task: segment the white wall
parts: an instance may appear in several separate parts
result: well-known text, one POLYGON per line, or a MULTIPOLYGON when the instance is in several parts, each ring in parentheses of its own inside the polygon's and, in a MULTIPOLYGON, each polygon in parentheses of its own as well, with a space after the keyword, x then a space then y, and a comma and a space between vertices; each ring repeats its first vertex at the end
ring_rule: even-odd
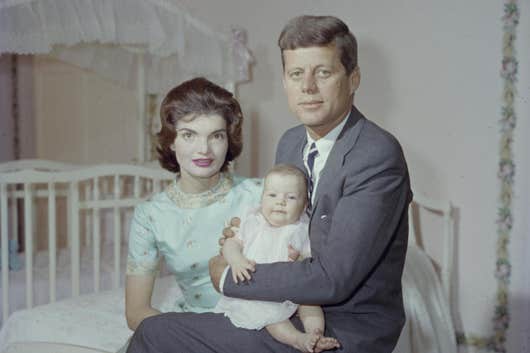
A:
POLYGON ((135 161, 138 154, 138 109, 135 91, 127 89, 87 71, 45 56, 37 56, 35 60, 34 76, 36 145, 38 158, 83 164, 98 163, 130 163, 135 161))
MULTIPOLYGON (((358 38, 362 80, 355 104, 370 118, 396 135, 404 147, 415 191, 432 197, 450 199, 458 209, 458 279, 457 288, 462 328, 469 333, 486 336, 491 333, 497 283, 494 277, 496 250, 496 218, 499 183, 496 176, 497 172, 502 81, 500 77, 503 3, 498 1, 444 1, 346 0, 324 1, 290 0, 250 1, 230 0, 215 2, 204 0, 185 0, 186 7, 198 17, 220 27, 236 24, 248 29, 249 44, 256 58, 252 82, 241 86, 239 92, 247 123, 252 125, 245 141, 244 157, 240 164, 240 170, 251 175, 262 175, 273 162, 275 145, 283 130, 297 123, 289 113, 281 84, 281 64, 276 42, 279 32, 289 18, 302 14, 329 14, 338 16, 346 22, 358 38)), ((520 68, 519 128, 516 138, 517 190, 519 194, 515 202, 515 226, 512 239, 513 293, 521 298, 512 301, 513 325, 521 325, 521 304, 529 302, 527 260, 525 254, 528 250, 528 178, 530 174, 526 152, 528 148, 528 69, 522 67, 530 62, 527 42, 528 26, 519 28, 520 68)), ((511 334, 510 345, 520 347, 522 338, 511 334)), ((428 239, 433 250, 439 248, 437 239, 428 239)), ((524 14, 528 15, 528 2, 521 2, 524 14)), ((515 326, 511 332, 519 331, 521 326, 515 326)))
MULTIPOLYGON (((452 201, 456 207, 459 220, 457 227, 457 299, 460 310, 458 326, 468 333, 485 336, 492 332, 492 319, 496 293, 495 269, 496 249, 496 218, 499 190, 497 173, 502 82, 500 77, 503 3, 494 0, 454 1, 339 0, 331 1, 307 0, 227 0, 221 1, 199 0, 184 0, 185 6, 197 17, 219 28, 226 28, 232 24, 243 26, 248 30, 249 45, 256 59, 252 81, 239 87, 239 96, 246 119, 244 152, 237 168, 245 175, 260 176, 272 165, 276 144, 282 132, 297 123, 288 110, 281 83, 282 71, 276 41, 281 29, 288 19, 301 14, 332 14, 343 19, 358 37, 362 80, 355 103, 365 115, 396 135, 404 147, 415 192, 452 201)), ((509 340, 510 353, 528 351, 530 292, 527 254, 530 249, 530 223, 528 215, 530 195, 529 117, 530 75, 530 49, 526 40, 530 31, 528 1, 521 3, 522 14, 518 40, 520 68, 517 105, 519 120, 515 143, 517 168, 514 207, 515 223, 510 248, 513 268, 511 306, 513 319, 509 340)), ((119 136, 109 136, 110 129, 95 131, 95 119, 84 128, 91 129, 80 143, 85 162, 110 160, 130 161, 129 151, 135 151, 135 129, 119 131, 119 136), (90 142, 87 136, 95 136, 105 141, 96 151, 87 147, 90 142)), ((120 111, 108 118, 118 119, 110 126, 127 126, 127 115, 134 115, 135 99, 126 93, 115 93, 123 99, 108 98, 98 112, 113 111, 112 104, 131 110, 126 113, 120 111)), ((40 157, 71 159, 70 151, 59 149, 43 153, 41 149, 40 157)), ((440 247, 440 239, 434 234, 426 235, 426 247, 436 253, 440 247)), ((106 83, 93 84, 93 79, 85 78, 92 90, 106 83)), ((52 104, 46 114, 53 117, 56 107, 52 104)), ((88 112, 92 103, 83 103, 88 112)), ((93 98, 82 97, 88 102, 93 98)))

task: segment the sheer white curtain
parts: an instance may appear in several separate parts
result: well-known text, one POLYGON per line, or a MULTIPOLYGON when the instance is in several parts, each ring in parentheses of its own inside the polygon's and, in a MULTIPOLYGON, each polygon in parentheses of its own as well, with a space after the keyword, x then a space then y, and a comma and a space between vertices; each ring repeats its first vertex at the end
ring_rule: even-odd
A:
POLYGON ((243 29, 235 29, 230 32, 220 32, 210 28, 179 8, 175 1, 163 0, 0 0, 0 53, 38 54, 47 53, 59 59, 93 71, 126 86, 135 87, 138 55, 142 52, 147 94, 164 92, 178 82, 191 77, 201 75, 221 84, 234 83, 248 80, 248 67, 253 59, 245 44, 246 39, 243 29))

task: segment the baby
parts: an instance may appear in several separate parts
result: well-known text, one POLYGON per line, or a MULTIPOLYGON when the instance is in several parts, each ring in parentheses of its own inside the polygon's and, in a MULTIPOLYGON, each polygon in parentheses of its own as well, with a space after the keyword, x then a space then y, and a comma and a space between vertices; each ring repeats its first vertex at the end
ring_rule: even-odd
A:
MULTIPOLYGON (((304 173, 292 165, 277 165, 268 172, 265 179, 260 208, 252 211, 243 219, 238 233, 235 237, 226 239, 222 249, 222 254, 231 267, 233 280, 237 282, 251 279, 250 272, 256 263, 269 263, 290 260, 288 248, 290 246, 303 257, 310 257, 310 250, 308 234, 308 218, 304 212, 307 204, 307 183, 304 173)), ((325 325, 323 312, 320 306, 300 305, 287 301, 281 303, 238 299, 223 296, 213 311, 225 314, 236 327, 258 330, 265 327, 274 338, 303 352, 318 352, 339 347, 339 343, 335 338, 325 337, 323 335, 325 325), (298 331, 289 319, 297 310, 305 332, 298 331)))

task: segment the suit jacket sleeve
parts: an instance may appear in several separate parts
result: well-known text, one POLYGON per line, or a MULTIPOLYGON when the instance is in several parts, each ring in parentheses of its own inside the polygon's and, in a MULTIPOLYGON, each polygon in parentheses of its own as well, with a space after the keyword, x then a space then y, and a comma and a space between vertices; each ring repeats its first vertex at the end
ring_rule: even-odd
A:
MULTIPOLYGON (((410 199, 410 191, 407 168, 400 146, 394 138, 384 139, 384 146, 377 148, 377 153, 368 153, 366 149, 372 152, 373 146, 370 142, 355 148, 345 157, 340 189, 340 196, 334 204, 326 205, 326 194, 321 195, 315 209, 311 223, 311 245, 313 257, 300 262, 265 264, 258 265, 251 281, 243 284, 225 283, 223 290, 225 295, 238 298, 273 301, 289 300, 301 304, 337 304, 354 295, 373 270, 390 255, 388 250, 397 230, 410 199), (326 217, 321 220, 322 214, 318 214, 319 208, 326 208, 326 217)), ((288 163, 283 156, 289 154, 282 150, 288 137, 284 136, 279 144, 276 163, 288 163)))

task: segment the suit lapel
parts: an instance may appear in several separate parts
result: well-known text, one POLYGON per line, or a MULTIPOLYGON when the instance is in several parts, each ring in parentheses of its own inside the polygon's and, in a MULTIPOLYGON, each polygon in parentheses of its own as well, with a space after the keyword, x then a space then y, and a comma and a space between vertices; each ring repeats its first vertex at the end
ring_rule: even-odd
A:
POLYGON ((307 137, 304 128, 303 133, 300 137, 292 150, 292 154, 288 160, 293 161, 295 161, 295 165, 305 173, 308 178, 308 174, 303 161, 303 150, 307 142, 307 137))
POLYGON ((315 197, 315 201, 313 209, 316 209, 320 196, 326 193, 326 185, 331 185, 340 173, 342 167, 344 163, 344 158, 354 146, 365 120, 361 113, 353 106, 350 114, 329 155, 324 168, 320 175, 315 197))

